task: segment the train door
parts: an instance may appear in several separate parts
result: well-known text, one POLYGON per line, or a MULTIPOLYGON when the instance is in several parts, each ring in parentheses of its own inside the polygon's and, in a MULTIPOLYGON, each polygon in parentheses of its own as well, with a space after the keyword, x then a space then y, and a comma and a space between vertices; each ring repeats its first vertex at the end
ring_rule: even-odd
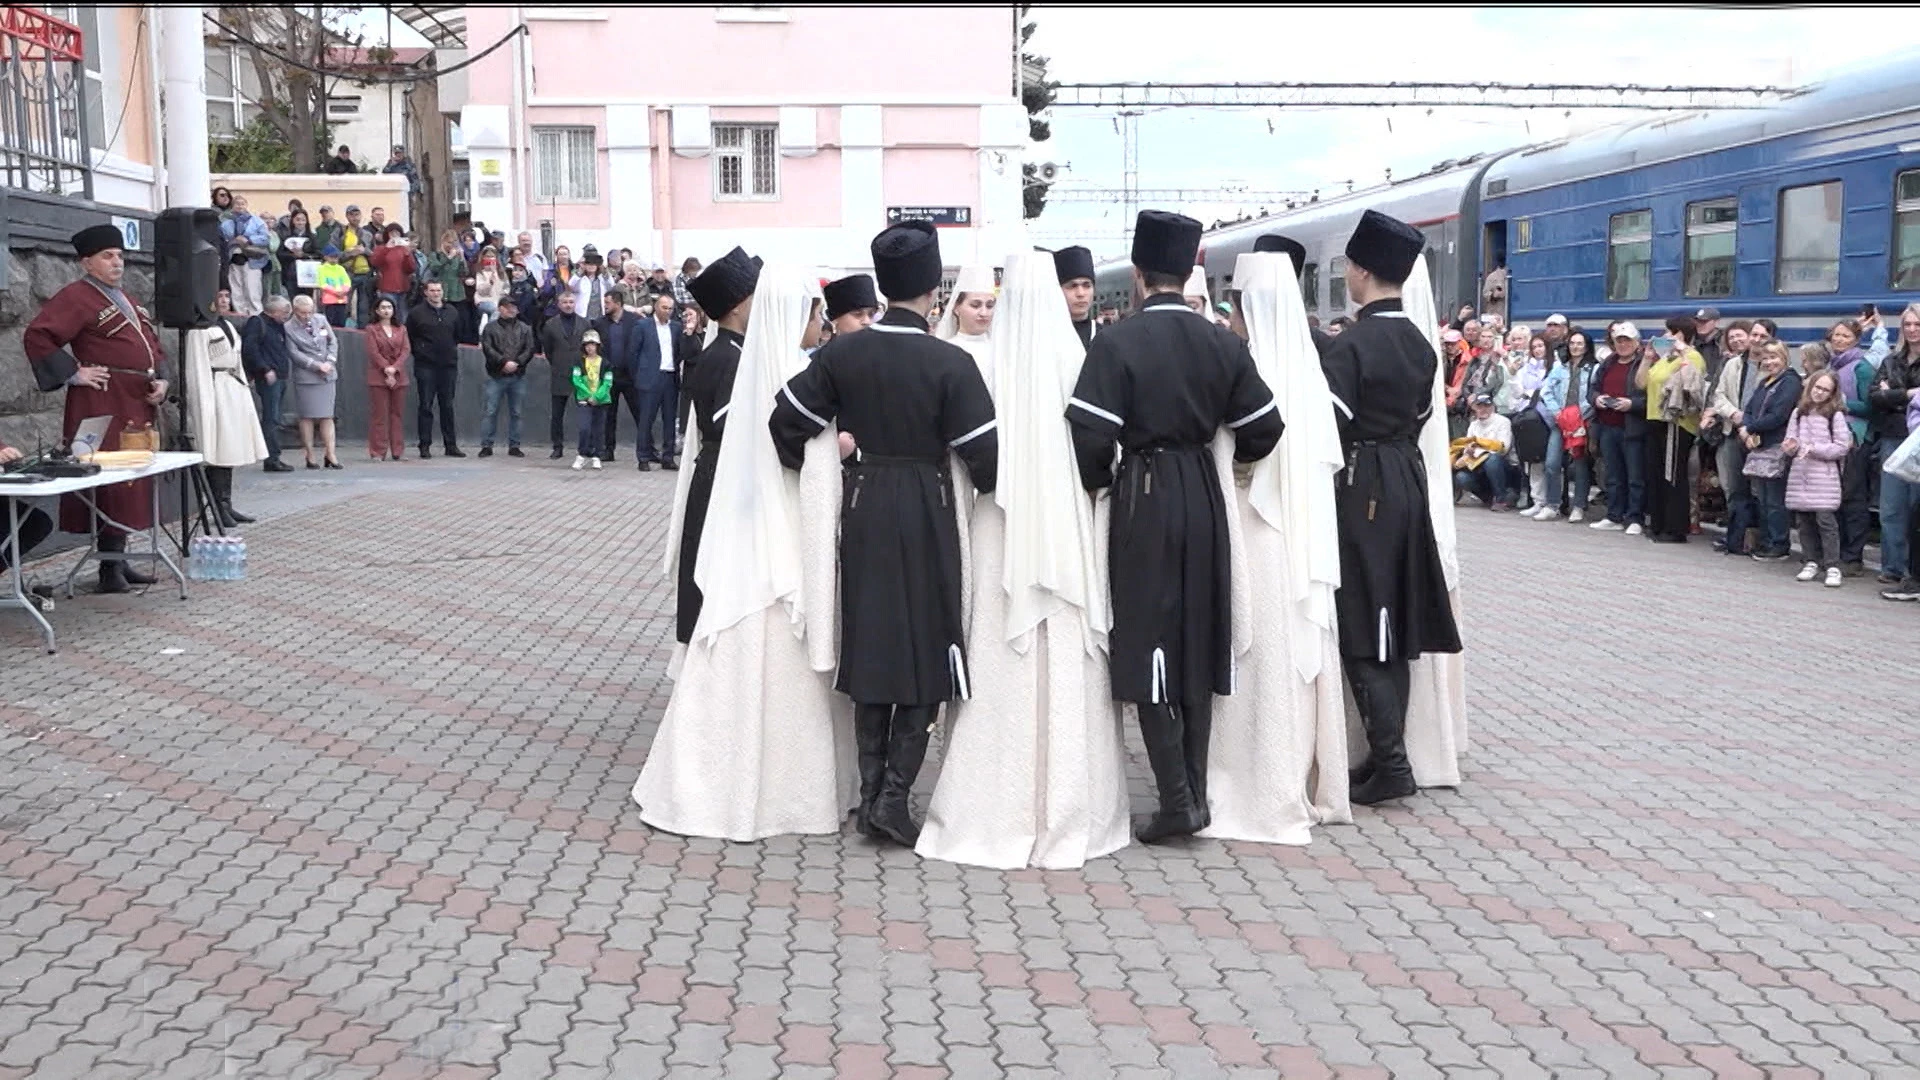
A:
POLYGON ((1480 288, 1480 302, 1476 307, 1495 312, 1506 318, 1508 299, 1508 275, 1502 272, 1495 278, 1495 272, 1504 270, 1507 265, 1508 249, 1507 222, 1502 220, 1486 223, 1483 230, 1482 259, 1479 269, 1480 277, 1476 284, 1488 283, 1480 288))

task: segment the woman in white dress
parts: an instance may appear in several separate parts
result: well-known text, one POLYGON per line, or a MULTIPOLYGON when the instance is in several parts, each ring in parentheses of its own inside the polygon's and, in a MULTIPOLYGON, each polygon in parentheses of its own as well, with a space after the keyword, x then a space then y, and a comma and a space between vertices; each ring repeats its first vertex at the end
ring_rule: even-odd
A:
POLYGON ((1239 256, 1234 271, 1236 330, 1245 334, 1259 374, 1273 390, 1288 426, 1276 452, 1251 466, 1232 466, 1230 435, 1216 442, 1216 460, 1233 485, 1237 513, 1230 515, 1235 692, 1216 704, 1207 785, 1212 822, 1200 836, 1305 846, 1313 824, 1350 820, 1345 711, 1334 607, 1340 564, 1334 514, 1335 478, 1344 464, 1331 395, 1312 338, 1289 256, 1264 253, 1239 256))
POLYGON ((999 482, 992 496, 975 501, 969 529, 971 608, 968 654, 973 676, 971 698, 954 706, 942 770, 916 851, 924 857, 994 868, 1073 868, 1125 846, 1131 840, 1122 730, 1107 678, 1106 636, 1111 624, 1100 515, 1081 489, 1064 414, 1083 356, 1048 254, 1035 252, 1010 255, 993 335, 991 377, 1000 438, 999 482))
MULTIPOLYGON (((837 431, 831 426, 808 444, 804 469, 797 475, 781 468, 766 424, 779 388, 806 365, 803 352, 820 334, 818 276, 768 265, 759 277, 728 410, 732 415, 723 441, 694 577, 704 599, 692 639, 678 659, 677 682, 632 795, 648 825, 677 834, 748 842, 780 834, 835 834, 853 800, 850 772, 851 737, 836 710, 827 674, 834 668, 834 525, 841 487, 837 431)), ((689 427, 687 454, 697 456, 697 431, 689 427)), ((678 536, 669 536, 669 551, 679 550, 678 536)))
MULTIPOLYGON (((232 470, 250 466, 266 459, 268 455, 253 397, 241 360, 241 335, 230 320, 231 308, 219 307, 216 325, 187 332, 184 370, 187 408, 196 449, 202 454, 216 518, 224 530, 255 520, 233 508, 232 501, 232 470)), ((224 290, 216 304, 225 304, 224 290)))
POLYGON ((990 335, 994 319, 997 300, 994 272, 990 266, 964 266, 957 274, 954 293, 934 329, 935 336, 959 346, 974 355, 990 388, 992 383, 990 335))

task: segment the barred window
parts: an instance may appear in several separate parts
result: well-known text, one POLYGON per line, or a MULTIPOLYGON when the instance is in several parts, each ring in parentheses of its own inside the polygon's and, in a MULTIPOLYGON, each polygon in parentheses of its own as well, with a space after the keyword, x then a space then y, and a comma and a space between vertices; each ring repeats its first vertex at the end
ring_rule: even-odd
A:
POLYGON ((598 202, 598 177, 595 129, 591 127, 537 127, 533 129, 535 178, 534 197, 536 202, 598 202))
POLYGON ((765 124, 715 124, 713 129, 714 193, 715 200, 760 200, 777 198, 779 194, 778 175, 779 159, 778 126, 765 124))

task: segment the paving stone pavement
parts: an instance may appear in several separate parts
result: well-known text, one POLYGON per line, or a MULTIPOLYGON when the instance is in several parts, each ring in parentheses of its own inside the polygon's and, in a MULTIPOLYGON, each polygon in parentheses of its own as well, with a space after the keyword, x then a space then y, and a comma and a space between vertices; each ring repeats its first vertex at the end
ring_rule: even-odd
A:
MULTIPOLYGON (((194 596, 84 597, 57 609, 63 651, 48 658, 17 611, 0 616, 0 1079, 162 1077, 1275 1077, 1920 1077, 1920 769, 1913 754, 1920 608, 1882 603, 1862 581, 1837 591, 1791 582, 1792 569, 1479 512, 1462 516, 1474 739, 1464 784, 1318 831, 1307 849, 1215 842, 1123 851, 1077 872, 991 872, 928 861, 848 835, 737 845, 659 835, 641 824, 627 796, 666 701, 672 591, 656 574, 672 476, 570 472, 543 459, 367 466, 348 454, 352 487, 316 496, 310 476, 243 477, 241 495, 280 512, 250 529, 251 580, 195 586, 194 596)), ((1144 807, 1146 770, 1136 751, 1133 789, 1144 807)))

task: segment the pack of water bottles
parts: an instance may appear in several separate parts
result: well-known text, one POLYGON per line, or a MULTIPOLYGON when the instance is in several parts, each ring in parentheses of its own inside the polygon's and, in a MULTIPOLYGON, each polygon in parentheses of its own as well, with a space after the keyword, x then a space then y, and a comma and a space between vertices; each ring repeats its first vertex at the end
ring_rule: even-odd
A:
POLYGON ((234 581, 245 580, 247 550, 244 538, 237 536, 197 536, 191 541, 187 570, 189 579, 197 581, 234 581))

